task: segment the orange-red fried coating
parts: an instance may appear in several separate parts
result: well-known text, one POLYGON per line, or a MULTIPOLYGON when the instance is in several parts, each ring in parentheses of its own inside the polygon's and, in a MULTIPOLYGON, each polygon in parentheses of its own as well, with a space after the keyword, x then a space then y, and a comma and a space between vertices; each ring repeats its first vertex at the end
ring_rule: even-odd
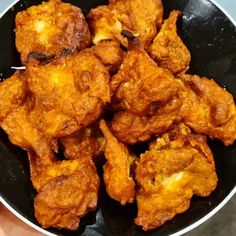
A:
POLYGON ((110 102, 110 98, 109 75, 106 69, 103 65, 100 60, 91 53, 87 51, 81 51, 80 53, 60 58, 46 65, 37 66, 33 64, 28 64, 26 72, 29 88, 36 98, 36 104, 30 117, 32 121, 36 123, 38 128, 47 135, 55 138, 59 138, 73 133, 81 128, 85 127, 97 119, 101 113, 105 103, 110 102))
POLYGON ((135 184, 130 172, 131 165, 135 159, 135 155, 131 153, 127 146, 118 141, 113 135, 107 126, 104 120, 100 120, 100 127, 104 135, 105 139, 105 157, 107 161, 104 167, 104 181, 106 186, 106 190, 109 196, 114 199, 118 201, 123 205, 127 203, 131 203, 134 201, 135 193, 135 184))
POLYGON ((140 142, 149 140, 153 135, 161 134, 165 132, 169 129, 176 119, 182 104, 181 100, 177 99, 178 98, 173 98, 170 102, 163 106, 158 108, 152 115, 146 116, 137 116, 127 111, 121 111, 117 113, 112 121, 111 125, 111 129, 114 134, 117 138, 123 142, 130 144, 134 144, 140 142))
POLYGON ((236 138, 236 109, 234 101, 233 96, 224 89, 222 88, 212 80, 210 80, 204 77, 202 78, 196 75, 183 75, 179 78, 184 82, 185 88, 181 93, 181 98, 183 102, 183 105, 179 114, 179 116, 184 123, 199 133, 211 136, 212 138, 216 138, 221 140, 225 145, 229 145, 233 143, 236 138))
POLYGON ((97 179, 93 175, 89 175, 88 171, 81 172, 83 173, 77 172, 70 176, 61 176, 57 177, 48 183, 39 193, 36 197, 34 204, 35 210, 35 214, 36 218, 41 225, 45 228, 51 227, 62 228, 70 230, 75 230, 79 228, 80 218, 82 217, 90 211, 95 210, 97 205, 97 194, 98 190, 97 185, 97 179))
POLYGON ((49 158, 47 162, 42 162, 42 157, 38 156, 35 152, 30 150, 29 152, 28 150, 28 156, 30 167, 31 180, 33 185, 37 192, 39 192, 41 188, 45 186, 49 181, 56 177, 64 175, 71 175, 81 167, 85 167, 87 163, 88 163, 87 158, 83 157, 80 158, 80 160, 67 160, 59 161, 56 159, 50 161, 50 159, 49 158))
POLYGON ((90 34, 88 26, 81 10, 75 6, 67 3, 63 3, 59 0, 50 0, 37 6, 33 6, 24 11, 19 12, 16 16, 16 27, 15 31, 16 35, 16 48, 20 53, 22 62, 27 63, 29 54, 32 52, 42 53, 48 55, 58 55, 65 49, 75 52, 80 50, 90 45, 90 34))
POLYGON ((78 131, 71 135, 65 137, 60 140, 62 144, 65 157, 72 160, 74 159, 78 159, 85 156, 92 157, 96 163, 97 158, 101 155, 104 150, 105 140, 97 126, 91 126, 84 129, 82 129, 78 131))
POLYGON ((106 40, 100 42, 89 49, 87 49, 91 52, 102 61, 103 65, 105 65, 108 70, 110 73, 111 74, 115 74, 119 68, 119 67, 123 60, 124 53, 120 47, 120 43, 116 41, 106 40))
POLYGON ((91 9, 88 16, 93 38, 92 39, 94 44, 96 44, 103 40, 111 39, 119 41, 123 46, 127 47, 128 43, 127 39, 120 34, 122 30, 128 30, 138 37, 142 43, 145 48, 148 47, 156 35, 157 30, 160 26, 162 22, 163 8, 161 0, 110 0, 108 6, 98 6, 97 8, 91 9))
POLYGON ((98 197, 99 181, 95 166, 91 159, 87 157, 83 158, 80 158, 80 160, 66 161, 59 163, 57 163, 45 170, 45 172, 39 174, 37 181, 42 180, 42 185, 34 201, 35 215, 40 224, 45 228, 52 227, 74 230, 78 229, 80 222, 80 218, 90 211, 95 210, 97 206, 98 197))
POLYGON ((178 89, 178 84, 174 78, 174 77, 169 71, 157 66, 155 62, 151 59, 145 51, 139 44, 136 38, 130 40, 130 48, 125 56, 123 61, 117 74, 112 77, 111 84, 111 88, 115 99, 119 102, 121 107, 134 114, 139 116, 143 116, 149 114, 151 109, 152 105, 156 106, 158 103, 162 103, 170 101, 173 96, 174 96, 178 89))
POLYGON ((16 46, 26 71, 17 72, 0 84, 0 126, 7 134, 12 143, 28 151, 31 179, 37 194, 34 201, 35 217, 43 228, 53 227, 58 229, 77 230, 83 216, 97 207, 100 182, 95 165, 101 164, 100 159, 105 156, 106 162, 102 169, 107 194, 122 205, 137 201, 138 211, 135 223, 146 231, 159 227, 177 215, 186 211, 193 196, 207 197, 216 188, 217 178, 213 156, 207 144, 205 135, 221 140, 226 145, 233 144, 236 138, 236 108, 233 96, 213 81, 203 77, 185 74, 189 67, 191 56, 182 39, 178 36, 176 22, 182 13, 174 9, 163 23, 163 6, 161 0, 110 0, 108 5, 99 6, 89 11, 88 19, 94 45, 89 48, 91 37, 88 25, 81 10, 77 7, 59 0, 51 0, 19 12, 16 17, 16 46), (149 149, 138 158, 131 150, 129 145, 147 141, 152 138, 156 139, 149 144, 149 149), (59 150, 60 144, 67 160, 59 161, 56 156, 59 150))
POLYGON ((164 134, 162 138, 157 139, 156 143, 151 145, 151 149, 142 155, 140 159, 137 163, 136 176, 136 180, 139 187, 137 194, 138 214, 135 220, 135 224, 142 226, 143 230, 150 230, 159 227, 167 221, 172 219, 175 215, 185 211, 189 208, 191 196, 195 195, 203 197, 209 196, 216 186, 217 182, 217 177, 215 171, 214 160, 211 152, 206 143, 205 137, 200 135, 192 134, 188 128, 181 123, 174 131, 164 134))
POLYGON ((178 36, 177 31, 176 23, 178 18, 181 14, 181 12, 175 10, 170 13, 169 19, 165 20, 162 26, 160 31, 154 40, 149 49, 150 54, 154 60, 158 63, 158 65, 169 70, 174 74, 177 74, 188 70, 191 57, 190 53, 180 37, 178 36))
POLYGON ((13 144, 17 145, 24 149, 29 150, 34 150, 40 158, 39 163, 41 165, 48 165, 52 163, 55 159, 52 150, 53 145, 52 140, 47 138, 41 131, 39 131, 29 119, 29 113, 32 105, 32 101, 28 101, 10 113, 2 123, 1 128, 7 133, 9 138, 13 144))
POLYGON ((7 115, 23 103, 27 95, 27 83, 22 73, 16 72, 16 73, 6 80, 0 83, 0 98, 1 96, 0 103, 0 124, 7 116, 7 115))

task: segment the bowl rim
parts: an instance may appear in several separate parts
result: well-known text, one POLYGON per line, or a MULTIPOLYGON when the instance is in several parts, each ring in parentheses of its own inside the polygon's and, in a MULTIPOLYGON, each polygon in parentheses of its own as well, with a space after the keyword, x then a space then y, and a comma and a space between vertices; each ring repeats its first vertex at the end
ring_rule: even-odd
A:
MULTIPOLYGON (((236 183, 235 186, 231 191, 223 200, 223 201, 207 214, 195 222, 184 228, 184 229, 180 230, 173 234, 169 235, 170 236, 180 236, 192 230, 205 222, 215 215, 219 210, 225 206, 228 201, 235 195, 236 191, 236 183)), ((58 236, 57 234, 53 233, 50 232, 45 229, 44 229, 37 225, 32 222, 18 212, 1 196, 0 197, 0 203, 1 203, 12 213, 19 219, 31 227, 47 236, 58 236)), ((236 28, 236 20, 218 3, 214 0, 207 0, 213 3, 217 8, 223 12, 236 28)), ((10 3, 9 3, 5 9, 1 12, 0 13, 0 19, 4 16, 7 11, 13 7, 16 3, 20 1, 21 0, 8 0, 12 2, 10 3)))
MULTIPOLYGON (((180 236, 194 229, 202 224, 208 220, 216 214, 220 209, 224 207, 229 200, 235 195, 236 191, 236 185, 232 190, 224 199, 224 200, 211 211, 203 217, 200 219, 181 230, 175 233, 168 236, 180 236)), ((39 232, 40 232, 47 236, 58 236, 58 234, 52 233, 48 231, 33 223, 18 212, 2 197, 0 195, 0 203, 1 203, 12 213, 19 219, 39 232)))

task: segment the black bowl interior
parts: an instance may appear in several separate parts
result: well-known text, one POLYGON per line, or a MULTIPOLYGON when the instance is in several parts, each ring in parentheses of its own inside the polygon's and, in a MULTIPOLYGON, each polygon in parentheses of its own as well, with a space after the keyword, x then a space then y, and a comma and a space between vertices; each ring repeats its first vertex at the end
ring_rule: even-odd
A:
MULTIPOLYGON (((224 14, 211 2, 207 0, 163 0, 165 8, 165 18, 172 9, 178 9, 183 12, 183 16, 178 25, 179 33, 190 50, 192 55, 191 72, 214 79, 221 85, 225 87, 236 97, 236 28, 224 14)), ((64 236, 91 235, 95 236, 99 235, 108 236, 113 235, 117 236, 156 235, 169 235, 181 230, 200 219, 217 206, 230 192, 235 187, 236 179, 235 171, 236 167, 236 144, 226 147, 218 141, 209 141, 209 144, 214 154, 219 180, 218 187, 210 197, 206 198, 192 198, 191 207, 186 213, 179 215, 159 229, 145 233, 132 223, 136 213, 136 205, 122 207, 114 201, 108 198, 106 194, 102 191, 100 198, 99 206, 97 211, 88 215, 82 220, 80 230, 73 232, 62 230, 49 229, 48 231, 64 236)), ((35 194, 29 178, 29 168, 26 153, 9 142, 7 135, 0 131, 0 194, 4 200, 23 216, 38 226, 38 224, 34 216, 33 201, 35 194)), ((4 79, 10 76, 14 71, 9 67, 14 66, 20 66, 19 56, 14 45, 14 20, 16 13, 34 4, 42 3, 42 0, 21 0, 0 19, 0 78, 4 79)), ((70 0, 69 2, 82 8, 85 14, 91 8, 107 2, 103 0, 70 0)))

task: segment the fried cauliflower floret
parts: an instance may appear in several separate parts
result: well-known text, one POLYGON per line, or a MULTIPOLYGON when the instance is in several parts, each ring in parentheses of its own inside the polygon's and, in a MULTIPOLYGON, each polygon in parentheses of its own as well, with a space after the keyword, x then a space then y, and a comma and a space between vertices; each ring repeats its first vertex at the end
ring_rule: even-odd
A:
POLYGON ((150 230, 159 227, 167 221, 172 219, 175 215, 185 212, 189 207, 191 199, 193 195, 204 197, 209 196, 215 188, 217 184, 217 178, 215 170, 214 161, 212 154, 206 143, 206 138, 200 135, 192 134, 188 128, 182 124, 173 131, 162 136, 162 138, 157 139, 156 143, 152 144, 149 151, 143 154, 137 163, 136 176, 136 180, 139 187, 137 194, 138 214, 135 220, 135 224, 142 226, 143 230, 150 230))
POLYGON ((17 72, 14 74, 9 78, 0 83, 0 98, 1 96, 0 105, 0 123, 15 109, 23 103, 26 98, 28 90, 27 87, 27 83, 25 79, 23 74, 19 72, 17 72))
POLYGON ((90 34, 88 26, 81 10, 75 6, 67 3, 63 3, 59 0, 49 0, 48 2, 44 2, 37 6, 33 6, 24 11, 19 12, 16 16, 16 27, 15 31, 16 35, 16 49, 20 52, 22 61, 25 65, 29 58, 30 53, 35 52, 50 55, 58 55, 65 49, 75 52, 85 48, 90 45, 90 34))
POLYGON ((129 43, 129 49, 121 65, 117 74, 112 77, 111 82, 111 88, 113 95, 114 99, 120 103, 121 109, 126 110, 130 112, 135 115, 142 116, 148 115, 151 111, 151 107, 156 105, 159 103, 164 103, 170 101, 173 96, 175 95, 178 90, 178 84, 173 75, 169 71, 157 66, 157 64, 152 60, 139 43, 139 41, 128 32, 124 31, 121 33, 128 34, 127 37, 131 37, 129 43))
POLYGON ((118 141, 113 135, 107 126, 104 120, 100 120, 100 128, 104 135, 105 139, 105 157, 107 161, 104 167, 104 181, 106 186, 106 190, 109 196, 114 199, 118 201, 123 205, 127 203, 131 203, 134 201, 135 193, 135 184, 130 172, 131 166, 135 159, 135 155, 131 153, 127 146, 118 141))
POLYGON ((71 135, 65 137, 60 140, 62 144, 64 153, 67 159, 73 160, 78 159, 84 156, 92 157, 95 162, 97 161, 98 157, 100 157, 104 150, 105 141, 100 130, 94 125, 80 130, 71 135))
POLYGON ((188 70, 191 57, 190 53, 180 37, 178 36, 177 31, 176 23, 178 18, 181 14, 181 12, 175 10, 170 13, 169 19, 165 20, 162 26, 160 31, 157 35, 150 47, 149 50, 151 57, 157 62, 160 67, 170 70, 173 74, 177 74, 188 70))
POLYGON ((75 230, 79 228, 80 218, 89 212, 95 210, 97 206, 98 197, 99 181, 95 166, 91 159, 86 157, 79 160, 67 161, 62 162, 50 167, 44 172, 40 173, 39 177, 47 178, 50 174, 52 178, 42 185, 34 201, 35 213, 36 218, 43 228, 53 227, 71 230, 75 230))
POLYGON ((77 171, 84 168, 86 169, 86 166, 94 165, 93 163, 91 164, 92 161, 90 156, 79 156, 81 157, 75 160, 67 160, 59 161, 55 158, 54 160, 49 163, 42 163, 41 161, 42 157, 40 157, 33 151, 28 151, 28 157, 30 165, 30 168, 31 180, 36 191, 39 192, 41 188, 45 186, 48 182, 55 178, 59 176, 71 175, 75 173, 77 171))
POLYGON ((172 125, 175 121, 182 104, 180 100, 174 97, 170 102, 161 107, 158 107, 154 114, 146 116, 138 116, 131 113, 127 111, 121 111, 116 113, 114 118, 111 123, 111 129, 114 135, 121 141, 129 144, 133 144, 149 140, 153 136, 159 134, 159 135, 167 131, 172 125))
POLYGON ((106 69, 98 58, 88 51, 81 51, 80 53, 60 58, 46 65, 40 65, 28 64, 26 71, 29 87, 36 99, 36 104, 30 116, 30 118, 45 135, 55 138, 60 138, 69 135, 82 128, 87 126, 98 118, 102 111, 104 104, 110 102, 110 98, 109 75, 106 69))
POLYGON ((213 138, 219 139, 226 145, 234 144, 233 143, 236 138, 236 107, 234 101, 233 96, 224 89, 220 87, 217 83, 212 80, 210 80, 205 77, 201 78, 196 75, 183 75, 179 78, 184 82, 185 88, 182 92, 180 97, 183 101, 183 105, 179 114, 179 118, 187 125, 193 129, 197 132, 203 134, 208 135, 213 138))
POLYGON ((32 105, 32 101, 27 100, 26 102, 17 108, 8 115, 1 124, 1 128, 7 133, 9 138, 12 143, 24 149, 29 150, 33 150, 40 158, 39 165, 50 165, 55 159, 54 155, 52 150, 54 145, 52 140, 47 138, 41 131, 39 131, 29 119, 29 115, 32 105))
POLYGON ((123 60, 124 53, 120 47, 120 43, 116 41, 108 40, 107 40, 99 42, 97 45, 93 46, 91 49, 87 49, 90 51, 97 57, 101 60, 101 61, 106 67, 110 73, 111 74, 115 74, 118 70, 123 60))
POLYGON ((163 8, 161 0, 110 0, 108 6, 98 6, 97 8, 91 9, 88 16, 89 18, 89 24, 92 30, 93 38, 92 38, 94 45, 104 40, 110 39, 119 41, 123 46, 128 47, 128 40, 121 35, 120 34, 122 30, 128 30, 138 37, 142 43, 145 48, 149 45, 156 35, 157 30, 160 26, 162 22, 163 8))

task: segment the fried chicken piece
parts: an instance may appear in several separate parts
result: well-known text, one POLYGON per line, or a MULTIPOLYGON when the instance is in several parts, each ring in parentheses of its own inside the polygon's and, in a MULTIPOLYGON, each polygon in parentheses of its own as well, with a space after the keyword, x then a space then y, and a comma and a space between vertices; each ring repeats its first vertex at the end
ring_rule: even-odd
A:
POLYGON ((176 23, 178 18, 181 14, 181 12, 175 10, 170 13, 169 19, 165 20, 162 26, 160 31, 157 35, 150 47, 149 50, 151 57, 157 62, 160 67, 170 70, 173 74, 177 74, 182 73, 188 70, 191 58, 190 53, 180 37, 178 36, 177 31, 176 23))
POLYGON ((180 119, 187 125, 193 129, 198 133, 208 135, 214 138, 220 139, 225 145, 229 145, 233 143, 236 138, 236 109, 234 101, 233 96, 229 93, 223 88, 222 88, 212 80, 210 80, 204 77, 202 78, 196 75, 182 75, 180 78, 183 82, 185 84, 185 88, 181 94, 181 98, 183 101, 183 105, 179 114, 180 119))
POLYGON ((96 44, 104 40, 110 39, 119 41, 123 46, 128 47, 128 40, 121 35, 120 34, 122 30, 128 30, 138 37, 142 43, 145 48, 147 48, 156 35, 157 30, 160 26, 162 22, 163 8, 161 0, 110 0, 109 6, 99 6, 95 9, 91 9, 88 15, 89 19, 89 24, 92 31, 93 37, 93 43, 96 44))
POLYGON ((82 129, 73 134, 69 136, 67 136, 61 139, 61 142, 63 147, 64 155, 65 155, 67 159, 69 159, 73 160, 78 159, 84 156, 92 157, 96 163, 97 158, 100 157, 104 150, 105 141, 103 136, 102 136, 101 132, 95 125, 82 129))
POLYGON ((35 214, 36 218, 43 228, 53 227, 58 228, 62 228, 70 230, 75 230, 79 228, 80 218, 89 212, 95 210, 97 206, 99 183, 99 178, 96 172, 96 168, 92 160, 87 157, 76 160, 59 162, 49 167, 41 172, 37 172, 38 178, 33 178, 34 184, 39 184, 39 192, 34 200, 35 214))
POLYGON ((102 111, 104 104, 110 102, 109 74, 99 59, 90 52, 86 51, 81 51, 80 53, 60 58, 46 65, 41 65, 27 64, 26 72, 29 88, 36 98, 36 104, 30 116, 31 121, 36 124, 39 129, 46 135, 53 138, 60 138, 69 135, 82 128, 87 126, 98 118, 102 111))
POLYGON ((111 75, 115 74, 118 70, 123 60, 123 57, 124 53, 120 47, 120 43, 116 41, 107 40, 99 42, 97 45, 93 46, 91 49, 87 49, 90 51, 97 57, 102 61, 103 65, 105 65, 111 75))
POLYGON ((54 145, 53 140, 49 139, 31 123, 28 117, 32 106, 32 102, 28 99, 25 103, 20 106, 12 111, 4 120, 1 125, 1 128, 7 133, 9 138, 12 143, 24 149, 29 150, 34 150, 36 154, 40 157, 39 165, 50 165, 55 159, 52 149, 54 145))
POLYGON ((75 52, 87 47, 90 45, 90 34, 88 26, 81 10, 77 7, 67 3, 63 3, 59 0, 50 0, 37 6, 33 6, 24 11, 19 12, 16 16, 16 49, 20 52, 22 61, 25 65, 30 57, 32 52, 35 53, 35 52, 48 55, 58 55, 65 49, 71 52, 75 52))
POLYGON ((0 96, 1 98, 0 103, 0 123, 15 109, 23 103, 27 95, 27 83, 24 77, 21 72, 17 72, 14 74, 9 78, 0 83, 0 96))
POLYGON ((185 212, 189 207, 191 199, 193 195, 204 197, 208 197, 216 187, 217 183, 217 178, 215 170, 214 161, 211 151, 207 145, 205 137, 197 134, 191 134, 190 130, 182 124, 173 131, 163 135, 162 138, 157 139, 156 143, 151 145, 151 149, 142 155, 140 159, 137 163, 136 176, 136 180, 139 187, 137 194, 138 214, 135 220, 135 224, 142 226, 143 230, 150 230, 159 227, 167 221, 172 219, 175 215, 185 212))
POLYGON ((149 114, 152 106, 158 103, 164 103, 170 101, 173 96, 175 95, 178 90, 178 84, 174 78, 174 77, 169 71, 157 66, 155 62, 154 62, 140 45, 138 40, 133 36, 129 32, 123 31, 123 34, 126 34, 129 39, 129 44, 130 44, 128 53, 125 56, 123 61, 117 74, 112 77, 111 84, 111 89, 113 94, 114 99, 120 103, 120 107, 130 112, 135 115, 140 116, 144 116, 149 114))
POLYGON ((178 98, 173 98, 171 102, 163 106, 158 108, 156 112, 152 115, 148 116, 137 116, 127 111, 123 111, 116 113, 114 118, 111 124, 111 129, 114 135, 121 141, 130 144, 134 144, 140 142, 149 140, 153 135, 161 134, 167 131, 172 125, 177 117, 179 111, 181 107, 182 103, 178 98))
POLYGON ((135 194, 135 184, 130 172, 130 169, 135 159, 135 155, 132 153, 130 151, 126 145, 118 141, 113 135, 107 126, 104 120, 100 120, 100 128, 104 134, 105 140, 105 157, 107 161, 104 167, 104 181, 106 186, 106 190, 109 196, 114 199, 118 201, 124 206, 127 202, 131 204, 134 200, 135 194))

